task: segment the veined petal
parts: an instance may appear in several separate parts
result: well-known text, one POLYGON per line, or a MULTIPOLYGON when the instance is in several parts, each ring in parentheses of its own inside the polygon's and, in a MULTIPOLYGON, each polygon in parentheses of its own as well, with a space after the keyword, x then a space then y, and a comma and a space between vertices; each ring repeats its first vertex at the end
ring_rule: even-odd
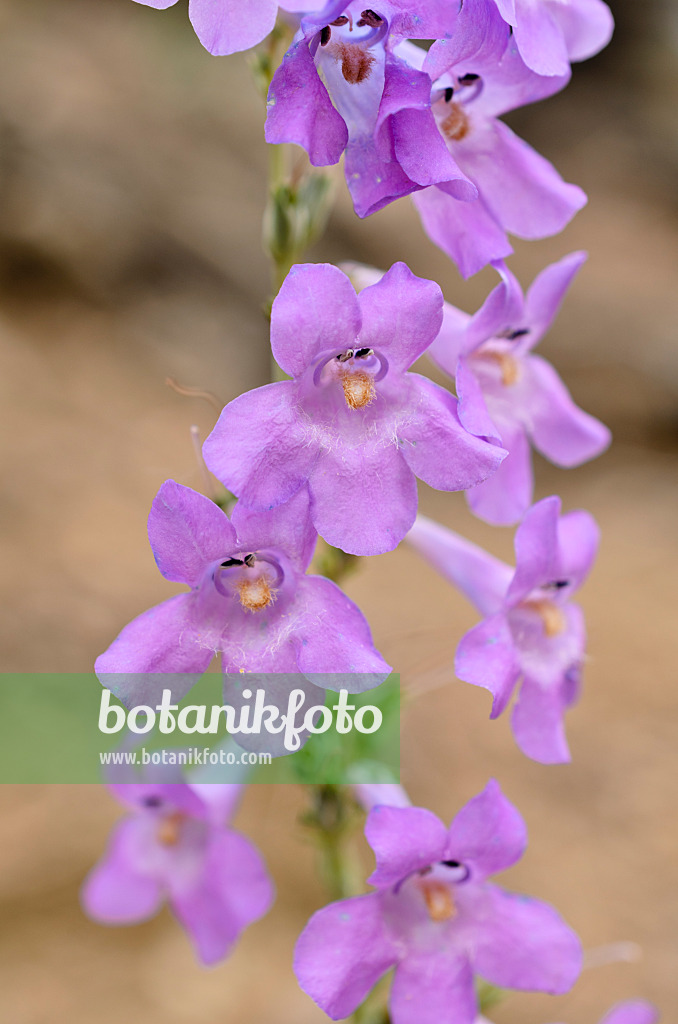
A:
POLYGON ((416 807, 397 807, 377 804, 370 812, 365 827, 365 836, 376 856, 376 868, 368 880, 370 884, 380 888, 392 888, 413 873, 443 859, 447 838, 447 831, 441 820, 428 809, 416 807))
POLYGON ((594 518, 585 510, 575 510, 562 516, 558 524, 558 540, 563 578, 569 581, 574 591, 583 584, 591 569, 596 557, 600 540, 600 531, 594 518))
POLYGON ((84 884, 81 897, 85 910, 90 917, 107 924, 129 924, 145 920, 156 913, 162 901, 162 887, 156 878, 139 870, 136 856, 140 827, 137 819, 129 818, 117 825, 111 838, 107 852, 99 864, 91 871, 84 884))
POLYGON ((656 1007, 644 1000, 631 1000, 618 1004, 609 1011, 600 1022, 600 1024, 658 1024, 659 1019, 659 1012, 656 1007))
POLYGON ((128 707, 146 703, 155 706, 165 688, 170 689, 174 701, 183 697, 207 668, 215 653, 215 647, 203 643, 202 625, 194 594, 187 593, 178 595, 146 611, 127 625, 106 651, 95 661, 95 671, 102 684, 109 689, 128 707))
POLYGON ((409 380, 412 395, 409 418, 398 426, 398 441, 403 458, 418 477, 431 486, 443 490, 464 490, 486 479, 496 472, 505 456, 504 449, 474 436, 464 429, 459 419, 456 398, 426 378, 410 373, 409 380))
POLYGON ((362 325, 359 337, 361 346, 378 348, 386 354, 390 365, 401 371, 409 368, 415 360, 424 353, 437 335, 441 327, 443 299, 441 289, 435 282, 417 277, 402 261, 394 264, 376 283, 364 288, 358 296, 362 325))
POLYGON ((389 1002, 390 1015, 393 1024, 474 1024, 477 1019, 477 1003, 472 971, 468 959, 461 950, 442 948, 418 953, 409 953, 398 965, 395 972, 389 1002))
POLYGON ((459 588, 483 615, 493 615, 502 608, 513 573, 512 567, 495 558, 476 545, 422 515, 418 515, 407 539, 438 571, 459 588))
POLYGON ((512 525, 521 519, 529 507, 532 500, 534 482, 533 477, 531 451, 525 432, 520 423, 502 423, 500 444, 508 450, 508 454, 495 473, 485 481, 467 491, 467 499, 474 515, 494 525, 512 525))
POLYGON ((378 893, 373 893, 330 904, 314 914, 299 937, 294 954, 294 969, 300 986, 323 1010, 333 1020, 344 1019, 359 1006, 376 983, 398 961, 398 951, 389 936, 383 921, 378 893))
POLYGON ((531 356, 523 361, 524 378, 523 387, 524 401, 523 416, 534 446, 554 464, 568 468, 579 465, 601 454, 611 444, 610 430, 601 422, 581 409, 575 404, 561 379, 553 367, 539 356, 531 356))
POLYGON ((249 508, 269 509, 285 502, 298 492, 308 478, 318 454, 298 403, 295 383, 290 380, 270 384, 241 395, 224 408, 215 427, 203 445, 203 456, 210 471, 249 508))
POLYGON ((348 278, 335 266, 328 264, 301 264, 293 266, 286 278, 272 307, 271 318, 271 342, 274 358, 285 372, 296 377, 304 373, 317 355, 325 351, 341 352, 353 346, 361 330, 361 316, 356 293, 348 278))
POLYGON ((200 960, 207 965, 215 964, 226 956, 240 933, 246 926, 267 913, 273 898, 273 888, 259 853, 245 837, 231 830, 213 828, 208 841, 201 870, 194 883, 187 886, 178 876, 170 878, 170 903, 175 914, 190 936, 200 960))
POLYGON ((330 580, 317 576, 308 576, 299 581, 297 603, 301 610, 295 628, 295 641, 299 668, 315 685, 335 690, 346 689, 350 693, 360 693, 382 683, 390 672, 390 668, 375 649, 368 624, 359 608, 330 580))
POLYGON ((511 604, 516 604, 524 598, 534 589, 559 578, 560 564, 558 546, 558 520, 561 508, 561 502, 559 496, 551 496, 538 502, 529 509, 515 535, 516 571, 508 591, 507 598, 511 604))
POLYGON ((236 504, 231 515, 231 521, 237 533, 239 551, 258 551, 266 549, 277 549, 285 554, 301 574, 308 568, 314 552, 317 536, 310 519, 310 499, 307 487, 302 487, 291 499, 272 510, 255 511, 247 508, 241 501, 236 504))
POLYGON ((525 321, 530 330, 521 343, 521 351, 534 348, 550 327, 574 278, 588 257, 587 252, 579 251, 571 253, 559 261, 548 266, 535 278, 527 293, 525 304, 525 321))
POLYGON ((559 994, 569 991, 580 973, 582 964, 581 944, 575 933, 548 904, 526 896, 510 893, 491 885, 485 885, 481 893, 475 894, 475 927, 471 926, 475 948, 474 967, 483 978, 500 987, 559 994))
POLYGON ((235 532, 224 512, 210 499, 192 489, 168 480, 162 486, 154 499, 148 521, 149 540, 160 572, 167 579, 195 586, 202 578, 207 567, 219 559, 228 556, 233 550, 235 543, 235 532))
POLYGON ((466 330, 471 317, 447 302, 443 303, 443 322, 439 333, 427 352, 430 359, 454 380, 456 376, 458 360, 465 348, 466 340, 466 330))
POLYGON ((614 20, 609 6, 601 0, 569 0, 568 4, 564 5, 559 3, 552 4, 553 16, 557 21, 565 40, 570 61, 582 61, 595 55, 609 43, 614 29, 614 20))
POLYGON ((435 81, 448 70, 471 60, 478 65, 486 63, 494 67, 501 57, 509 41, 509 30, 498 11, 493 0, 467 0, 459 10, 454 31, 449 38, 439 38, 430 49, 424 62, 423 68, 435 81))
POLYGON ((508 704, 520 674, 520 667, 514 642, 505 616, 500 612, 481 622, 462 637, 455 656, 455 674, 464 681, 487 689, 493 694, 492 719, 498 717, 508 704))
POLYGON ((516 16, 514 35, 520 54, 527 65, 538 74, 546 76, 567 74, 569 68, 569 60, 564 38, 553 9, 556 5, 530 0, 515 0, 516 16))
POLYGON ((179 0, 135 0, 135 2, 161 10, 167 9, 176 4, 179 0))
POLYGON ((552 165, 500 121, 487 120, 476 125, 465 140, 455 145, 454 152, 459 165, 478 187, 483 201, 504 230, 525 239, 543 238, 560 232, 586 203, 586 196, 578 186, 565 183, 552 165))
POLYGON ((544 764, 566 763, 570 761, 570 753, 565 734, 563 718, 566 707, 562 686, 544 687, 526 677, 523 682, 518 699, 512 709, 511 720, 512 730, 518 745, 524 754, 534 760, 544 764))
POLYGON ((324 166, 337 164, 348 143, 348 129, 342 117, 333 105, 324 83, 320 79, 306 39, 302 38, 288 50, 274 75, 269 92, 265 133, 266 141, 273 144, 294 143, 305 149, 313 166, 324 166))
POLYGON ((498 428, 490 416, 481 386, 470 365, 468 360, 462 356, 459 360, 457 367, 456 380, 456 389, 459 401, 458 410, 459 418, 465 429, 475 436, 483 437, 496 443, 510 452, 509 438, 503 443, 498 428))
POLYGON ((415 476, 395 444, 385 440, 382 445, 352 447, 346 446, 322 453, 314 467, 309 482, 312 500, 311 513, 314 526, 326 541, 348 553, 363 555, 380 554, 394 549, 403 538, 414 522, 417 506, 417 492, 415 476))
POLYGON ((420 215, 425 230, 433 242, 437 245, 457 264, 460 274, 465 278, 472 276, 490 262, 509 256, 513 251, 504 230, 489 211, 482 198, 471 202, 461 202, 435 186, 413 194, 412 200, 420 215))
POLYGON ((249 49, 262 41, 274 28, 278 7, 277 0, 189 0, 189 18, 203 46, 214 55, 227 55, 249 49))
POLYGON ((491 780, 482 792, 469 801, 454 818, 449 830, 445 858, 457 860, 470 867, 473 881, 481 881, 491 875, 509 868, 523 856, 527 843, 526 825, 518 811, 503 794, 499 785, 495 780, 491 780))
POLYGON ((522 326, 525 316, 523 295, 519 282, 502 261, 496 261, 493 265, 502 280, 492 291, 479 310, 472 316, 468 325, 464 349, 464 353, 469 353, 488 340, 501 334, 506 330, 522 326))

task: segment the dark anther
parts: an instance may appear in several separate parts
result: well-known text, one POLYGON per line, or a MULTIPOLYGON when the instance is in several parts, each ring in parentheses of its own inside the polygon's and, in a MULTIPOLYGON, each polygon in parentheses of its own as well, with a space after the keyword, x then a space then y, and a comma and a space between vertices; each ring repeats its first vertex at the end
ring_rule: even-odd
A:
POLYGON ((477 74, 471 73, 467 73, 459 78, 458 81, 463 85, 470 84, 478 80, 480 76, 477 74))
POLYGON ((355 358, 361 358, 374 354, 370 348, 359 348, 361 349, 355 350, 354 354, 355 358))
POLYGON ((444 99, 446 103, 451 103, 454 93, 453 87, 446 87, 444 94, 444 99))
POLYGON ((345 352, 337 355, 337 361, 344 362, 352 358, 354 354, 353 350, 350 349, 345 352))
POLYGON ((565 588, 569 585, 569 580, 557 580, 550 583, 549 586, 550 588, 558 590, 565 588))
POLYGON ((333 26, 342 26, 348 23, 349 19, 347 16, 343 15, 334 20, 331 24, 333 26))
POLYGON ((244 563, 247 567, 252 568, 255 564, 256 559, 254 554, 251 553, 246 555, 244 559, 244 563))
POLYGON ((221 563, 221 568, 226 568, 235 566, 239 566, 243 564, 242 560, 235 558, 231 558, 221 563))
POLYGON ((326 26, 322 28, 320 35, 320 45, 324 47, 329 43, 331 36, 331 30, 329 26, 326 26))
POLYGON ((463 866, 460 861, 452 860, 446 860, 441 862, 445 867, 454 868, 460 868, 463 866))
POLYGON ((369 27, 376 28, 381 24, 383 20, 380 16, 370 9, 368 9, 362 12, 360 20, 357 22, 358 26, 368 25, 369 27))
POLYGON ((524 336, 530 333, 530 328, 521 328, 509 332, 507 335, 508 340, 515 340, 520 337, 524 336))
POLYGON ((150 796, 144 797, 142 802, 145 807, 152 808, 156 808, 162 806, 162 800, 159 796, 150 796))

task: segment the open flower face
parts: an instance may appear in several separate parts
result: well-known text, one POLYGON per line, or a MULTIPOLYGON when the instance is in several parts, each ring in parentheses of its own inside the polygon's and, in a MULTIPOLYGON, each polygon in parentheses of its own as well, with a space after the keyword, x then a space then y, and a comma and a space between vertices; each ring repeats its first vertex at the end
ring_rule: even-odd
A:
POLYGON ((270 511, 254 512, 237 505, 230 519, 211 500, 187 488, 167 480, 155 498, 149 518, 149 537, 160 572, 169 580, 187 584, 191 589, 146 612, 129 624, 94 666, 103 684, 127 704, 156 704, 165 688, 170 689, 175 700, 183 697, 218 652, 227 683, 233 675, 241 679, 244 672, 301 675, 301 685, 323 686, 334 677, 353 693, 378 685, 390 670, 374 648, 369 628, 358 608, 328 579, 306 575, 317 537, 309 518, 309 495, 304 487, 287 503, 270 511))
POLYGON ((367 216, 399 197, 438 182, 446 183, 445 187, 461 201, 476 198, 475 187, 463 175, 442 142, 431 112, 431 81, 428 74, 402 56, 395 56, 394 46, 402 37, 435 38, 453 31, 458 16, 455 5, 442 0, 412 3, 386 0, 369 9, 362 3, 328 3, 319 14, 302 19, 302 29, 275 75, 270 88, 266 138, 271 143, 292 142, 305 148, 313 165, 336 164, 344 151, 346 180, 359 216, 367 216))
POLYGON ((464 203, 443 183, 415 193, 413 198, 429 236, 456 262, 462 275, 468 277, 491 261, 504 258, 512 252, 507 234, 529 239, 543 238, 560 232, 587 200, 580 188, 564 182, 552 165, 521 140, 499 119, 503 113, 553 94, 567 84, 570 74, 542 78, 526 66, 493 0, 467 0, 461 10, 455 31, 449 38, 436 42, 427 55, 406 41, 396 47, 395 54, 427 72, 433 80, 432 109, 439 134, 455 164, 477 190, 478 200, 464 203))
POLYGON ((208 466, 240 500, 242 508, 268 508, 288 499, 307 483, 311 497, 310 514, 315 529, 330 543, 353 554, 370 555, 392 550, 402 539, 416 516, 417 497, 415 476, 442 490, 459 490, 475 485, 495 470, 504 456, 502 448, 467 433, 458 421, 455 398, 432 382, 407 370, 437 335, 442 317, 442 296, 437 284, 415 277, 404 264, 395 264, 379 283, 357 296, 348 278, 334 266, 309 264, 293 267, 273 305, 271 327, 273 353, 281 368, 293 378, 246 393, 226 407, 202 451, 208 466))
POLYGON ((449 829, 430 811, 414 807, 375 806, 367 819, 366 836, 375 853, 378 867, 369 880, 377 892, 332 904, 314 915, 299 939, 295 955, 295 968, 300 984, 333 1020, 348 1016, 387 970, 396 966, 390 1000, 390 1014, 394 1024, 473 1024, 477 1015, 474 973, 500 986, 557 993, 569 990, 581 969, 581 949, 577 937, 552 908, 536 900, 512 894, 486 882, 489 875, 513 865, 523 853, 526 843, 525 825, 516 809, 507 801, 494 781, 459 812, 449 829))
POLYGON ((186 930, 202 963, 213 964, 225 957, 243 929, 266 913, 273 901, 273 887, 258 851, 246 838, 226 825, 225 819, 236 804, 232 792, 240 786, 210 786, 211 790, 226 791, 222 807, 213 797, 206 803, 188 784, 137 784, 111 785, 110 790, 130 813, 116 828, 104 859, 94 868, 85 883, 81 899, 89 916, 109 924, 132 924, 154 915, 165 899, 186 930))
POLYGON ((582 510, 560 516, 560 499, 551 496, 531 507, 515 535, 516 571, 438 524, 419 517, 407 539, 474 603, 486 618, 463 637, 456 652, 455 671, 459 679, 489 689, 493 696, 492 718, 499 716, 508 705, 521 678, 520 692, 510 720, 516 741, 526 755, 547 764, 570 760, 563 724, 564 713, 577 697, 585 650, 585 626, 581 610, 571 599, 587 577, 596 555, 599 535, 594 519, 582 510))
POLYGON ((442 330, 430 350, 430 357, 456 380, 460 419, 471 433, 494 439, 510 452, 494 478, 470 490, 467 496, 473 512, 491 523, 504 526, 520 520, 532 501, 533 485, 530 444, 558 466, 573 467, 601 454, 610 442, 610 433, 602 423, 577 407, 553 367, 533 351, 551 325, 571 283, 587 255, 578 251, 541 271, 524 297, 516 278, 501 263, 495 266, 503 279, 473 318, 446 305, 442 330))

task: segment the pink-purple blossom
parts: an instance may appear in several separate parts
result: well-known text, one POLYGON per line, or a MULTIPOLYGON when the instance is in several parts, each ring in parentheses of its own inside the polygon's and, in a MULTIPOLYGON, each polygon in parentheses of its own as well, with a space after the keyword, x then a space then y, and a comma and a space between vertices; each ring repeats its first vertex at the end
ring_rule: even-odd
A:
MULTIPOLYGON (((279 9, 290 13, 312 12, 322 8, 325 0, 286 0, 282 2, 275 0, 189 0, 189 18, 202 45, 213 55, 228 55, 251 48, 261 42, 274 28, 279 9)), ((144 5, 163 10, 175 5, 178 0, 134 0, 144 5)))
POLYGON ((510 893, 488 882, 488 876, 508 868, 522 857, 526 844, 526 829, 520 814, 493 781, 461 810, 448 829, 431 811, 417 807, 374 806, 367 819, 365 835, 376 856, 376 869, 369 880, 377 891, 331 904, 315 913, 300 936, 295 953, 295 969, 300 985, 334 1021, 350 1015, 385 973, 395 967, 389 1006, 392 1024, 474 1024, 478 1011, 474 974, 502 987, 558 993, 569 991, 581 970, 581 948, 578 938, 551 907, 541 901, 510 893))
POLYGON ((379 554, 397 547, 414 521, 417 505, 416 476, 439 490, 461 490, 479 483, 496 470, 504 456, 504 450, 466 432, 458 419, 456 398, 426 378, 407 371, 438 334, 442 320, 442 295, 437 284, 415 277, 404 264, 398 263, 376 284, 357 295, 348 278, 336 266, 307 264, 293 267, 272 307, 271 346, 279 366, 294 379, 271 384, 245 394, 228 404, 202 450, 208 467, 240 500, 240 508, 268 509, 285 501, 308 484, 311 519, 316 530, 327 542, 355 555, 379 554))
POLYGON ((599 421, 577 407, 552 365, 532 352, 549 329, 573 279, 587 256, 577 251, 541 271, 524 297, 518 281, 502 263, 495 266, 502 279, 478 312, 472 317, 445 303, 443 328, 427 354, 447 373, 456 379, 460 421, 471 433, 499 444, 510 452, 495 475, 466 493, 473 513, 496 525, 508 525, 520 520, 533 500, 533 477, 530 444, 557 466, 572 468, 599 455, 610 444, 610 431, 599 421))
POLYGON ((510 25, 519 52, 526 65, 538 74, 548 76, 566 74, 570 62, 588 59, 607 45, 613 33, 614 23, 610 8, 601 0, 517 0, 494 0, 506 23, 510 25))
POLYGON ((601 1019, 600 1024, 656 1024, 659 1020, 659 1013, 655 1006, 644 1000, 630 1000, 616 1005, 601 1019))
POLYGON ((328 578, 306 574, 317 538, 309 518, 309 495, 304 487, 288 502, 270 511, 254 512, 237 503, 230 519, 214 502, 189 488, 167 480, 154 499, 148 522, 149 538, 159 570, 166 579, 188 585, 190 589, 136 617, 98 659, 94 667, 102 682, 126 704, 153 703, 166 686, 175 700, 183 697, 217 652, 221 655, 226 697, 233 689, 241 691, 244 672, 294 675, 301 688, 330 686, 341 675, 340 687, 357 693, 381 683, 390 670, 374 647, 368 624, 355 604, 328 578))
POLYGON ((446 0, 383 0, 367 10, 363 3, 334 1, 317 14, 302 19, 302 28, 275 75, 270 88, 266 138, 269 143, 295 143, 305 148, 313 165, 336 164, 345 152, 345 177, 358 215, 365 217, 399 197, 435 183, 441 185, 460 200, 474 199, 477 191, 456 165, 439 135, 431 111, 431 80, 426 73, 395 52, 395 44, 405 38, 439 38, 453 31, 458 17, 456 6, 446 0))
POLYGON ((457 166, 478 190, 477 200, 463 203, 448 189, 438 184, 412 195, 428 236, 456 262, 464 278, 473 274, 490 262, 510 255, 509 234, 526 239, 538 239, 559 233, 586 202, 586 196, 579 187, 564 182, 552 165, 516 135, 498 118, 512 110, 551 95, 568 84, 569 72, 549 77, 538 76, 524 64, 512 35, 506 44, 504 34, 506 26, 492 0, 469 0, 462 7, 456 32, 450 38, 436 42, 427 55, 406 41, 395 49, 400 56, 421 67, 433 78, 432 109, 440 134, 457 166))
POLYGON ((533 505, 515 534, 516 570, 439 524, 419 516, 407 540, 475 604, 485 618, 462 638, 456 653, 455 672, 460 679, 489 690, 493 697, 491 718, 497 718, 507 706, 522 678, 519 695, 512 709, 511 724, 517 744, 526 755, 545 764, 569 761, 570 757, 563 724, 564 713, 578 696, 585 650, 585 624, 581 608, 570 599, 586 579, 598 551, 599 531, 590 513, 580 510, 560 516, 560 498, 551 496, 533 505))
POLYGON ((104 857, 89 875, 83 887, 82 899, 87 915, 105 924, 123 925, 137 923, 155 915, 165 900, 188 934, 199 960, 210 966, 227 956, 242 931, 269 911, 275 891, 262 859, 252 843, 228 824, 236 806, 241 785, 212 785, 195 789, 184 783, 112 784, 108 788, 129 813, 115 828, 104 857))

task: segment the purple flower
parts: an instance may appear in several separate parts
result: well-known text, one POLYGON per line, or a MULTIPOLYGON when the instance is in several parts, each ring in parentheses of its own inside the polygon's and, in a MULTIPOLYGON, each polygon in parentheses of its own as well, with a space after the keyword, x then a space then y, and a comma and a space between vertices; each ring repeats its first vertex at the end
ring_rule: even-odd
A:
POLYGON ((533 483, 530 444, 558 466, 573 467, 599 455, 610 443, 610 433, 603 424, 577 407, 552 365, 532 353, 554 319, 569 285, 587 256, 578 251, 547 267, 534 281, 525 298, 515 277, 501 263, 495 266, 503 279, 473 318, 446 304, 441 332, 427 353, 444 371, 456 378, 460 420, 469 432, 501 445, 509 454, 493 477, 466 492, 473 513, 498 526, 518 522, 532 502, 533 483))
POLYGON ((359 610, 334 583, 322 577, 305 575, 317 537, 308 516, 309 498, 305 487, 274 511, 254 512, 237 503, 230 519, 210 499, 188 488, 167 480, 154 499, 148 522, 149 539, 160 571, 166 579, 186 584, 191 588, 140 615, 130 623, 94 665, 99 678, 126 704, 154 704, 164 687, 171 689, 174 700, 182 698, 218 651, 221 655, 226 697, 242 691, 243 673, 279 673, 284 684, 288 674, 301 673, 300 687, 331 686, 341 673, 340 687, 358 693, 382 682, 390 670, 374 647, 368 625, 359 610))
POLYGON ((335 1021, 351 1014, 383 974, 396 967, 389 1004, 392 1024, 474 1024, 478 1010, 473 977, 475 973, 502 987, 560 993, 570 990, 581 969, 581 948, 578 938, 551 907, 537 900, 511 893, 487 882, 488 876, 512 866, 522 855, 526 845, 525 824, 494 780, 459 812, 448 830, 432 812, 416 807, 375 806, 367 819, 366 836, 376 856, 377 868, 369 880, 378 891, 332 904, 315 913, 302 933, 295 952, 295 970, 301 986, 335 1021))
MULTIPOLYGON (((279 8, 288 12, 316 11, 323 6, 325 0, 287 0, 283 3, 273 0, 189 0, 189 18, 202 45, 213 55, 226 55, 249 49, 262 41, 274 28, 279 8)), ((166 9, 174 5, 178 0, 134 0, 139 3, 158 9, 166 9)))
POLYGON ((433 80, 432 109, 440 134, 456 164, 478 190, 478 200, 462 203, 446 185, 432 183, 433 187, 417 192, 413 198, 429 237, 456 262, 463 277, 468 277, 493 260, 502 259, 512 252, 507 233, 526 239, 540 239, 560 232, 586 201, 586 196, 577 186, 565 183, 551 164, 520 139, 498 118, 504 113, 553 94, 567 84, 570 72, 546 78, 538 76, 523 63, 512 36, 506 45, 506 27, 492 0, 465 0, 454 35, 435 44, 427 55, 406 41, 396 48, 396 54, 428 72, 433 80))
POLYGON ((505 21, 512 26, 517 47, 525 64, 538 74, 548 76, 566 74, 571 61, 582 61, 594 55, 607 45, 613 33, 614 21, 608 5, 600 0, 513 0, 494 0, 505 21))
POLYGON ((271 338, 275 360, 294 379, 271 384, 241 396, 226 407, 202 451, 209 469, 240 498, 240 507, 269 508, 287 500, 308 482, 311 498, 311 517, 316 530, 331 544, 358 555, 378 554, 395 548, 415 520, 417 501, 416 476, 439 490, 460 490, 475 485, 495 471, 504 456, 503 450, 467 433, 459 422, 455 398, 426 378, 406 371, 439 333, 442 315, 442 295, 436 283, 416 278, 404 264, 398 263, 376 284, 357 296, 348 278, 334 266, 309 264, 293 267, 272 307, 271 338))
POLYGON ((600 1022, 600 1024, 657 1024, 660 1016, 655 1006, 644 1000, 632 1000, 618 1004, 609 1011, 600 1022))
MULTIPOLYGON (((401 196, 437 183, 458 200, 474 199, 478 193, 457 166, 440 135, 431 112, 431 80, 426 73, 393 50, 396 43, 404 38, 439 38, 453 31, 458 17, 457 5, 445 0, 381 0, 368 10, 364 3, 330 0, 320 13, 302 19, 302 28, 272 80, 265 137, 269 143, 296 143, 305 149, 313 166, 336 164, 345 151, 345 175, 357 214, 363 218, 401 196)), ((500 20, 508 39, 508 27, 500 20)), ((425 50, 417 50, 423 60, 425 50)))
POLYGON ((570 760, 562 716, 578 695, 585 645, 585 629, 582 610, 570 600, 588 575, 598 550, 599 532, 594 520, 586 511, 574 511, 560 517, 560 498, 550 496, 532 506, 515 535, 516 570, 450 531, 420 515, 408 537, 413 546, 470 599, 485 618, 462 638, 456 653, 455 672, 460 679, 489 690, 493 697, 491 718, 497 718, 506 707, 521 677, 523 682, 510 720, 518 746, 527 756, 543 763, 558 763, 570 760))
POLYGON ((82 902, 88 915, 102 923, 120 925, 140 922, 154 915, 165 899, 188 934, 201 961, 210 966, 226 956, 244 928, 264 915, 272 905, 274 890, 262 859, 251 841, 225 824, 234 809, 241 786, 209 786, 210 798, 205 800, 187 784, 140 784, 109 785, 110 792, 132 813, 116 827, 103 860, 92 870, 83 887, 82 902))

